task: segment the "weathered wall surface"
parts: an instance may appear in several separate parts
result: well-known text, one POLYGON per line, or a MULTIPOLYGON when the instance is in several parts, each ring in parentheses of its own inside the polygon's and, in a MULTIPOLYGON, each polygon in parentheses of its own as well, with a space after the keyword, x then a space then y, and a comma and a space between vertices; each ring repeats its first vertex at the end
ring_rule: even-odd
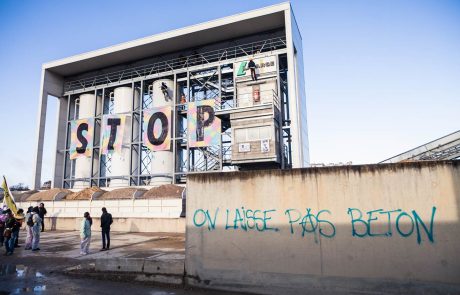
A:
MULTIPOLYGON (((113 223, 111 227, 111 231, 122 232, 157 232, 180 233, 185 233, 185 218, 117 218, 113 218, 113 223)), ((77 218, 69 217, 45 217, 45 230, 80 230, 82 217, 77 218)), ((100 231, 100 217, 94 218, 93 216, 93 222, 92 231, 100 231)))
POLYGON ((205 287, 234 289, 276 294, 280 292, 300 293, 330 290, 383 290, 395 285, 381 283, 385 281, 400 282, 403 288, 415 288, 429 282, 460 285, 460 212, 460 161, 434 162, 299 169, 287 171, 261 171, 191 175, 188 179, 187 210, 186 269, 189 284, 205 287))
MULTIPOLYGON (((112 200, 78 201, 74 200, 68 201, 51 201, 43 202, 48 212, 45 219, 45 229, 52 230, 79 230, 81 221, 83 217, 84 212, 89 212, 93 218, 94 225, 92 229, 98 232, 100 223, 99 218, 101 215, 101 208, 106 207, 108 211, 113 216, 114 222, 111 228, 112 231, 133 232, 172 232, 185 233, 185 219, 180 217, 182 209, 182 199, 158 199, 156 200, 112 200)), ((26 210, 30 206, 37 206, 40 202, 17 202, 17 207, 26 210)))

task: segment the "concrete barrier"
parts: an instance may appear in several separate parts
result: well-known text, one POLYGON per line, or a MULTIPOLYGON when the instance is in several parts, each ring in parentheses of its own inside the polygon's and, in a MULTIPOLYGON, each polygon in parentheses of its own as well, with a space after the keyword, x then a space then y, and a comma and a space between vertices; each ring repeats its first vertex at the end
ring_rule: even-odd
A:
POLYGON ((451 288, 460 293, 460 258, 458 254, 460 247, 460 161, 447 161, 317 168, 189 175, 187 199, 186 266, 188 284, 201 287, 272 294, 288 293, 311 294, 330 291, 355 292, 361 291, 380 292, 391 291, 416 293, 426 287, 442 292, 451 288))

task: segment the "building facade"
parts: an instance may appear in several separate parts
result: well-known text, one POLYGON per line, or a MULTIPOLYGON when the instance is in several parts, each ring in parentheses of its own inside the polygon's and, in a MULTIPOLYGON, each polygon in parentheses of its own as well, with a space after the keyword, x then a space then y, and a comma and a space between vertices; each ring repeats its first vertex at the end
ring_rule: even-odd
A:
POLYGON ((59 99, 57 135, 52 186, 67 188, 140 186, 167 183, 184 183, 188 173, 197 173, 271 168, 282 169, 306 167, 309 163, 306 106, 302 51, 302 40, 289 2, 275 5, 156 35, 48 63, 43 65, 38 116, 37 145, 34 174, 34 186, 40 188, 47 100, 53 96, 59 99))

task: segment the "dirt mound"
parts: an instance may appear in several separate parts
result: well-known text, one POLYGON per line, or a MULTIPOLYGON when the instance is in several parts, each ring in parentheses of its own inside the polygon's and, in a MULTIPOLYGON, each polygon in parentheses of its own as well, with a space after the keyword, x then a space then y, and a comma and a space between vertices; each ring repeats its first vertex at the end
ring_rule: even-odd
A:
POLYGON ((89 187, 91 188, 86 188, 78 192, 76 192, 69 194, 64 197, 64 200, 90 200, 92 195, 97 192, 107 192, 97 187, 89 187))
POLYGON ((121 189, 116 189, 111 191, 107 191, 97 198, 97 200, 108 200, 127 199, 131 199, 133 198, 133 194, 139 189, 135 188, 119 188, 121 189))
POLYGON ((27 201, 30 196, 39 192, 36 190, 28 190, 30 191, 25 191, 21 192, 17 191, 12 192, 12 194, 16 202, 22 202, 27 201))
POLYGON ((60 193, 64 193, 67 194, 72 193, 70 190, 57 188, 52 188, 54 189, 51 189, 39 192, 32 195, 28 198, 27 197, 27 201, 52 201, 56 195, 60 193))
POLYGON ((158 187, 153 188, 147 191, 146 193, 139 197, 139 199, 156 199, 175 198, 181 198, 182 196, 182 192, 184 189, 184 187, 179 186, 171 184, 165 184, 167 185, 162 185, 158 187))

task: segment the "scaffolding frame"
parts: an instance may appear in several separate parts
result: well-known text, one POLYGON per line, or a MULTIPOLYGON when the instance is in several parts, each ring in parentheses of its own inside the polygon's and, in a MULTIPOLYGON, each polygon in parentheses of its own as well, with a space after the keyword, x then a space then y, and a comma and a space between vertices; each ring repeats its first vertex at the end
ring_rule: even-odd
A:
POLYGON ((248 55, 254 58, 276 56, 278 63, 277 72, 278 96, 274 94, 272 105, 274 118, 278 121, 281 168, 289 168, 292 163, 290 141, 290 121, 288 112, 289 106, 287 87, 283 88, 279 68, 281 56, 285 56, 287 51, 284 37, 279 37, 224 49, 216 50, 194 56, 186 57, 180 68, 176 59, 138 68, 76 81, 69 81, 65 83, 67 102, 67 124, 65 149, 58 151, 64 158, 62 187, 71 189, 76 181, 85 181, 91 185, 108 186, 109 179, 129 179, 129 185, 139 186, 146 185, 151 178, 160 175, 149 172, 152 152, 143 143, 142 135, 143 129, 143 110, 150 108, 153 98, 148 91, 149 84, 158 79, 165 78, 174 80, 173 95, 173 124, 171 132, 171 140, 173 156, 173 168, 170 175, 173 183, 185 183, 187 173, 203 173, 232 170, 237 170, 236 166, 231 166, 231 156, 232 140, 231 136, 230 113, 240 111, 240 107, 236 103, 236 83, 233 79, 234 73, 233 64, 247 59, 248 55), (93 136, 93 149, 91 157, 91 171, 90 178, 75 178, 73 161, 69 161, 70 122, 76 117, 71 114, 76 97, 84 93, 95 93, 97 102, 101 98, 101 113, 97 113, 97 103, 94 115, 95 123, 94 133, 96 133, 96 123, 101 128, 102 116, 111 112, 110 91, 119 86, 130 86, 132 90, 133 111, 124 113, 131 116, 131 142, 123 145, 130 147, 130 166, 129 175, 110 176, 104 175, 111 158, 103 156, 96 136, 93 136), (179 101, 178 84, 186 80, 187 102, 196 101, 195 93, 203 93, 197 100, 214 99, 216 115, 222 120, 221 145, 201 148, 193 148, 189 146, 187 125, 180 130, 187 115, 186 109, 187 105, 179 101), (138 110, 135 106, 136 90, 138 86, 139 92, 138 110), (119 75, 119 79, 113 82, 112 75, 119 75), (135 123, 138 127, 139 133, 134 135, 135 123), (95 173, 95 157, 99 166, 95 173), (163 71, 158 71, 164 62, 163 71), (257 53, 252 52, 257 48, 257 53))
POLYGON ((135 67, 86 78, 66 81, 64 84, 64 94, 66 95, 76 91, 87 91, 102 85, 109 85, 119 83, 123 84, 125 80, 147 79, 157 74, 168 72, 172 72, 186 68, 192 68, 198 65, 218 63, 222 61, 235 59, 239 57, 243 57, 252 55, 256 53, 272 52, 277 50, 286 48, 286 38, 282 36, 249 43, 242 44, 222 49, 213 50, 201 53, 196 52, 191 55, 158 62, 151 64, 135 67))

